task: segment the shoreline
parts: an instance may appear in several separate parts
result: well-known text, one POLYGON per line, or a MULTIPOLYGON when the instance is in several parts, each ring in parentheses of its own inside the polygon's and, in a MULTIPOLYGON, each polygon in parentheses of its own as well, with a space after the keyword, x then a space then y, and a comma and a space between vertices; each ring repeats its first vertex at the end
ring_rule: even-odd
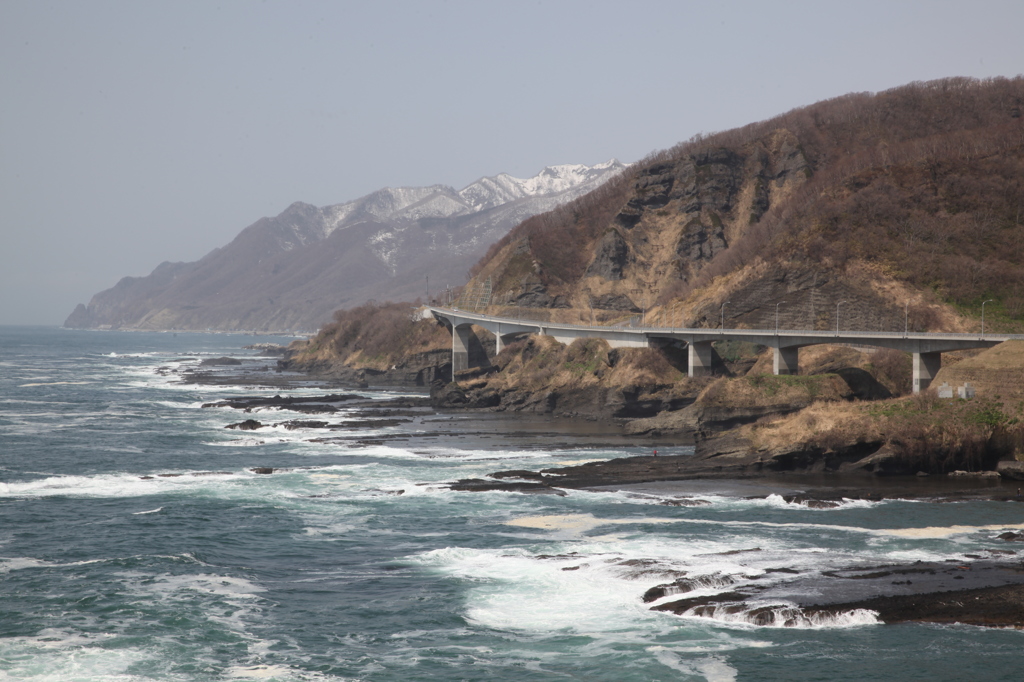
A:
POLYGON ((978 480, 967 486, 959 477, 946 477, 934 476, 923 479, 909 476, 875 477, 865 474, 765 474, 742 478, 702 478, 678 479, 588 487, 583 489, 599 491, 610 490, 657 495, 717 495, 737 497, 764 497, 774 494, 782 496, 799 496, 807 500, 831 501, 845 499, 915 500, 945 502, 969 499, 992 499, 1000 501, 1024 501, 1024 497, 1016 498, 1016 486, 1002 485, 999 479, 978 480), (873 494, 864 494, 869 487, 873 494))
MULTIPOLYGON (((475 491, 498 490, 517 492, 554 492, 556 488, 635 491, 647 489, 671 490, 681 494, 688 490, 707 490, 731 481, 732 488, 754 488, 773 493, 823 501, 850 499, 930 499, 949 501, 964 499, 1024 500, 1015 495, 1019 486, 1024 493, 1024 482, 988 475, 971 474, 962 476, 936 474, 924 476, 903 474, 883 475, 856 470, 821 472, 770 469, 755 461, 719 463, 717 452, 669 454, 703 444, 693 434, 631 433, 625 428, 633 419, 598 421, 582 415, 557 415, 479 407, 440 405, 431 399, 429 407, 439 415, 472 417, 516 423, 532 433, 543 425, 554 428, 563 438, 583 436, 586 441, 602 435, 609 445, 662 449, 662 457, 638 456, 593 461, 569 467, 547 469, 540 472, 513 471, 493 472, 490 478, 455 481, 452 488, 475 491)), ((270 367, 265 356, 248 357, 241 366, 198 366, 182 373, 181 380, 189 383, 303 389, 395 391, 418 395, 417 408, 428 408, 426 388, 414 385, 400 387, 387 383, 356 387, 343 378, 282 371, 270 367)), ((569 446, 556 441, 552 446, 561 449, 569 446)), ((384 440, 404 439, 401 434, 384 440)))
MULTIPOLYGON (((325 395, 300 398, 259 395, 231 398, 210 405, 209 409, 281 406, 327 415, 343 406, 360 408, 362 417, 386 417, 399 431, 370 438, 360 437, 358 422, 322 423, 327 441, 354 446, 413 442, 412 423, 430 433, 456 437, 467 447, 506 448, 584 449, 633 447, 662 449, 661 456, 643 455, 575 462, 539 470, 495 471, 483 478, 449 482, 449 490, 472 492, 497 491, 565 496, 566 490, 615 491, 634 496, 658 498, 658 505, 680 507, 709 505, 702 497, 766 498, 777 494, 785 504, 816 510, 840 509, 846 500, 913 500, 925 502, 991 501, 1018 502, 1017 482, 991 477, 933 476, 882 476, 861 472, 804 473, 716 465, 712 458, 679 453, 679 440, 624 433, 620 426, 577 419, 483 409, 444 409, 430 403, 426 397, 369 400, 352 394, 329 394, 338 384, 313 382, 305 375, 282 376, 263 371, 271 388, 316 387, 325 395)), ((698 577, 679 572, 648 588, 642 600, 650 609, 687 617, 723 619, 755 625, 811 627, 832 623, 958 623, 987 627, 1024 628, 1024 567, 1018 547, 1024 548, 1024 526, 1012 523, 997 527, 966 527, 949 532, 989 532, 1000 544, 965 558, 955 553, 944 561, 856 565, 829 571, 768 568, 759 576, 740 578, 724 576, 712 595, 698 577)), ((218 368, 198 382, 244 387, 260 383, 242 368, 218 368)), ((762 548, 756 546, 728 553, 757 556, 762 548)))

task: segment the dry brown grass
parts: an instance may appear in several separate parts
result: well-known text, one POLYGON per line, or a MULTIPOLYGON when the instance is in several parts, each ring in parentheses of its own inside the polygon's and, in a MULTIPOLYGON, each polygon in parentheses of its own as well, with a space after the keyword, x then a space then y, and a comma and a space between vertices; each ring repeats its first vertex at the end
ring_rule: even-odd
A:
POLYGON ((806 443, 825 434, 855 432, 869 438, 880 436, 880 425, 868 419, 858 403, 833 401, 815 403, 795 414, 761 421, 746 428, 746 432, 757 448, 781 449, 796 443, 806 443))
POLYGON ((409 303, 388 303, 380 304, 370 303, 348 310, 336 311, 333 321, 311 339, 296 358, 298 362, 319 361, 340 362, 349 366, 379 369, 387 369, 414 354, 451 348, 451 336, 447 330, 432 320, 417 320, 409 303))
POLYGON ((932 385, 937 386, 944 381, 956 387, 968 381, 976 388, 979 397, 1001 401, 1009 408, 1014 409, 1014 416, 1024 416, 1024 341, 1007 341, 993 348, 965 357, 958 362, 949 362, 948 354, 943 356, 944 367, 940 370, 932 385))
POLYGON ((602 387, 645 387, 652 390, 672 386, 686 388, 691 380, 676 365, 677 358, 670 357, 671 351, 654 348, 611 348, 606 341, 599 339, 578 339, 567 346, 547 336, 530 336, 507 345, 493 361, 499 372, 484 379, 483 383, 492 388, 510 390, 544 391, 563 388, 602 387))
POLYGON ((807 404, 817 401, 840 401, 850 397, 850 389, 842 379, 835 375, 795 376, 778 376, 770 374, 749 374, 739 378, 721 378, 716 380, 701 392, 698 399, 704 405, 718 407, 758 407, 793 404, 807 404))
POLYGON ((1010 414, 1014 410, 996 401, 980 399, 971 401, 940 399, 931 391, 916 395, 873 403, 819 402, 791 415, 761 422, 743 428, 744 435, 750 439, 755 448, 784 449, 800 444, 825 451, 834 450, 865 442, 885 443, 895 452, 906 469, 943 473, 958 469, 973 470, 991 469, 999 459, 1012 458, 1024 451, 1024 423, 1010 414))

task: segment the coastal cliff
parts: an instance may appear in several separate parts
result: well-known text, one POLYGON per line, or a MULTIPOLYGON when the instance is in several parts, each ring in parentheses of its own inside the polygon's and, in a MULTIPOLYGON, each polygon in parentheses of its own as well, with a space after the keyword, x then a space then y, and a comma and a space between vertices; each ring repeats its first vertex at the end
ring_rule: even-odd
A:
MULTIPOLYGON (((492 245, 451 301, 459 308, 514 318, 615 325, 904 331, 979 331, 983 304, 986 331, 1024 331, 1024 88, 1024 78, 987 80, 947 79, 821 102, 744 128, 693 139, 643 160, 588 194, 553 211, 529 218, 492 245)), ((336 372, 373 385, 400 382, 430 388, 437 406, 620 420, 627 434, 679 437, 696 443, 697 453, 733 470, 867 471, 875 474, 990 470, 1021 455, 1019 423, 1024 416, 1024 356, 1011 343, 983 352, 946 353, 934 385, 971 383, 979 391, 976 401, 939 401, 933 394, 912 398, 909 356, 893 351, 825 346, 801 349, 798 376, 772 377, 770 351, 737 343, 716 344, 711 377, 688 378, 684 348, 613 349, 595 340, 564 345, 543 337, 519 338, 495 356, 492 335, 477 328, 470 338, 470 370, 451 376, 449 331, 396 305, 339 312, 322 334, 292 349, 282 368, 336 372)))

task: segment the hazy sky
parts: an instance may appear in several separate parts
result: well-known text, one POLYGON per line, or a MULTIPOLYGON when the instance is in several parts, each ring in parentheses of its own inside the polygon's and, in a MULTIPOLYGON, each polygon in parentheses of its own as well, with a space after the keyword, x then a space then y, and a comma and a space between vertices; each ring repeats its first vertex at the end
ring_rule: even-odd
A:
POLYGON ((351 200, 383 186, 445 184, 460 188, 480 177, 505 172, 526 178, 549 164, 632 160, 700 133, 728 129, 826 98, 948 76, 1013 76, 1024 72, 1024 4, 1018 0, 957 2, 594 2, 381 2, 84 1, 2 0, 0 15, 0 324, 60 324, 76 305, 128 275, 145 275, 164 260, 196 260, 263 216, 278 214, 296 199, 321 206, 351 200))

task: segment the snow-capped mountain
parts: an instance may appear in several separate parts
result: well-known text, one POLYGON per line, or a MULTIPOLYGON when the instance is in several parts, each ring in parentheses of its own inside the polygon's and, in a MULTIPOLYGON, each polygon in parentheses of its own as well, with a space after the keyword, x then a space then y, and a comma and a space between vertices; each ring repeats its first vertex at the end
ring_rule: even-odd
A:
POLYGON ((243 230, 233 241, 193 263, 162 263, 148 277, 122 279, 115 287, 95 295, 87 306, 79 304, 64 326, 163 329, 313 330, 330 319, 332 310, 357 305, 370 299, 387 300, 413 299, 424 294, 429 280, 431 290, 463 284, 468 270, 490 245, 527 217, 552 209, 592 190, 627 167, 615 160, 593 166, 561 165, 547 167, 534 177, 523 179, 504 174, 482 178, 460 190, 447 186, 384 188, 353 201, 320 208, 297 201, 275 218, 264 218, 243 230))

